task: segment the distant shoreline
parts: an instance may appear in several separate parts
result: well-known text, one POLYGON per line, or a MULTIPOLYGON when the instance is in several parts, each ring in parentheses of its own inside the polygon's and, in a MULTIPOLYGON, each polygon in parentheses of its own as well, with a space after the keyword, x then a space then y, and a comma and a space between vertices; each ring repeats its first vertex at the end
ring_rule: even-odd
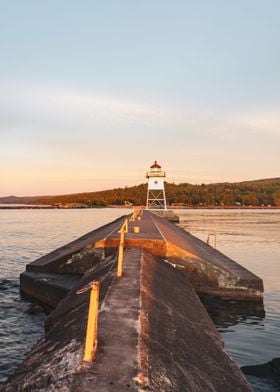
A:
POLYGON ((280 208, 279 206, 267 207, 256 206, 250 207, 249 206, 243 207, 228 206, 224 207, 212 207, 208 206, 210 207, 186 207, 172 208, 170 209, 177 210, 279 210, 280 208))
MULTIPOLYGON (((106 206, 84 207, 61 207, 49 205, 27 205, 5 204, 0 205, 0 209, 8 210, 23 209, 40 209, 44 210, 49 209, 63 209, 61 210, 68 209, 90 209, 109 208, 133 209, 133 206, 111 205, 106 206)), ((174 210, 184 210, 188 209, 207 210, 207 209, 212 210, 261 210, 276 210, 280 209, 280 206, 171 206, 167 209, 174 210)))
POLYGON ((49 205, 47 206, 37 205, 39 206, 33 205, 16 205, 8 204, 6 205, 0 205, 0 209, 10 210, 11 209, 57 209, 57 207, 49 205))

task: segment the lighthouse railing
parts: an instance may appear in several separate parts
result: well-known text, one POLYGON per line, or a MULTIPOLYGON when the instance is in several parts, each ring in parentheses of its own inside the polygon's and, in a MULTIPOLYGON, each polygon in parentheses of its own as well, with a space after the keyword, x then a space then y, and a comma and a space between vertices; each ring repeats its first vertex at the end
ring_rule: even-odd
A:
POLYGON ((146 173, 146 178, 155 177, 166 177, 166 172, 162 171, 151 171, 146 173))

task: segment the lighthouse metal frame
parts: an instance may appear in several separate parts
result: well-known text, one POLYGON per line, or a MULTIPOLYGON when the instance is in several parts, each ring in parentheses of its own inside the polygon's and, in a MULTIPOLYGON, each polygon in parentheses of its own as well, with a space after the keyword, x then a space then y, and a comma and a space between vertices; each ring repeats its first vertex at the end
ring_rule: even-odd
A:
POLYGON ((155 161, 153 165, 150 167, 150 171, 146 173, 146 178, 148 178, 148 187, 147 194, 146 209, 152 209, 150 210, 162 209, 166 210, 167 209, 165 189, 164 182, 164 178, 166 177, 166 173, 161 170, 161 166, 155 161))

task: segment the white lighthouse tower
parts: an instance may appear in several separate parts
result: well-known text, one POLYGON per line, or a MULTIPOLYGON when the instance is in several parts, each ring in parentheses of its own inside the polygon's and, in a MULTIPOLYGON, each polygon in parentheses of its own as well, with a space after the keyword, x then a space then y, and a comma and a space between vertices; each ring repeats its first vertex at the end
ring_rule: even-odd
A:
POLYGON ((153 165, 150 167, 150 171, 146 173, 146 178, 148 178, 148 183, 147 198, 146 209, 162 209, 167 210, 166 204, 166 200, 164 184, 164 178, 166 177, 166 173, 162 170, 160 165, 155 161, 153 165))

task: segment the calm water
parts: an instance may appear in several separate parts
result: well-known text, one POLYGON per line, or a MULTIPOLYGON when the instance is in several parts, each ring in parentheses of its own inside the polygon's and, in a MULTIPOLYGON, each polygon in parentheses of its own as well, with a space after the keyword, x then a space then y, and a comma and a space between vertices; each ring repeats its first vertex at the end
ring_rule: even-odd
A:
MULTIPOLYGON (((212 317, 225 343, 225 349, 240 366, 261 364, 269 361, 276 357, 280 358, 280 211, 254 210, 255 211, 241 210, 181 210, 179 214, 181 218, 181 226, 206 242, 209 232, 215 232, 217 240, 217 249, 221 251, 263 279, 265 292, 264 301, 264 310, 259 306, 240 306, 233 301, 225 305, 221 304, 220 308, 214 310, 212 317)), ((275 383, 250 376, 249 380, 253 385, 255 391, 280 391, 280 385, 275 383)), ((209 242, 213 245, 215 238, 211 237, 209 242)))
POLYGON ((12 373, 18 363, 20 363, 32 346, 43 335, 43 322, 46 317, 44 313, 33 315, 26 313, 30 303, 19 295, 19 274, 25 270, 25 265, 48 252, 128 212, 127 210, 115 209, 87 209, 55 210, 0 210, 0 331, 0 384, 12 373))
MULTIPOLYGON (((280 336, 280 309, 279 305, 280 293, 279 279, 280 275, 280 211, 253 210, 180 210, 181 225, 193 234, 205 241, 209 232, 215 232, 217 236, 217 248, 264 279, 265 291, 264 309, 259 306, 240 306, 233 302, 216 304, 211 315, 225 342, 225 349, 240 366, 260 364, 279 356, 280 336)), ((44 313, 33 315, 26 313, 30 302, 20 297, 18 277, 27 263, 99 226, 128 212, 120 209, 87 209, 85 210, 0 210, 0 266, 1 270, 0 285, 0 383, 4 380, 21 361, 34 343, 42 336, 44 313)), ((250 377, 255 391, 280 391, 279 386, 268 381, 250 377)))

